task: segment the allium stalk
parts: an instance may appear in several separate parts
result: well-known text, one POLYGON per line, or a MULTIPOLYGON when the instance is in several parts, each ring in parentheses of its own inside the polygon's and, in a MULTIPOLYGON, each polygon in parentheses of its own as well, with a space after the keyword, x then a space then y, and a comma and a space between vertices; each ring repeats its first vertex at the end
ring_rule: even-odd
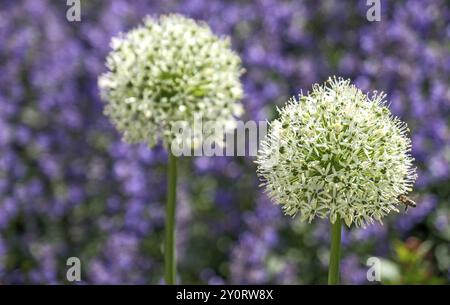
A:
POLYGON ((347 80, 335 77, 330 79, 322 85, 315 84, 311 92, 293 98, 279 111, 279 118, 271 122, 267 138, 263 141, 257 158, 258 172, 266 192, 271 199, 281 206, 285 214, 292 216, 299 215, 301 220, 310 222, 315 218, 329 218, 332 225, 332 235, 329 283, 334 284, 338 283, 341 221, 347 225, 365 226, 375 221, 382 222, 382 218, 392 211, 398 212, 398 195, 410 193, 416 177, 413 159, 410 154, 411 145, 406 124, 391 114, 383 93, 365 94, 347 80))
POLYGON ((169 284, 174 284, 176 281, 176 244, 175 233, 176 199, 177 170, 177 159, 170 151, 168 154, 168 166, 167 189, 166 221, 166 227, 165 248, 165 282, 169 284))
POLYGON ((330 256, 328 279, 328 285, 334 285, 339 283, 339 266, 341 251, 341 232, 342 228, 341 223, 341 219, 337 218, 334 224, 332 224, 331 233, 330 256))
MULTIPOLYGON (((229 38, 217 37, 205 23, 186 18, 180 15, 172 14, 156 18, 147 17, 142 25, 113 39, 111 43, 112 49, 106 60, 107 72, 100 76, 99 85, 102 99, 106 101, 105 113, 118 130, 122 133, 124 140, 130 143, 145 143, 152 148, 160 140, 168 152, 168 182, 166 216, 165 267, 165 280, 167 284, 175 284, 176 280, 175 232, 177 161, 171 150, 172 144, 183 143, 192 149, 201 144, 204 134, 194 134, 191 139, 184 139, 185 135, 176 128, 178 122, 191 127, 197 118, 216 124, 211 130, 227 130, 231 122, 242 113, 241 99, 243 94, 240 77, 243 72, 240 58, 231 50, 229 38)), ((210 137, 208 130, 202 130, 210 137)), ((220 142, 220 134, 215 141, 220 142)))

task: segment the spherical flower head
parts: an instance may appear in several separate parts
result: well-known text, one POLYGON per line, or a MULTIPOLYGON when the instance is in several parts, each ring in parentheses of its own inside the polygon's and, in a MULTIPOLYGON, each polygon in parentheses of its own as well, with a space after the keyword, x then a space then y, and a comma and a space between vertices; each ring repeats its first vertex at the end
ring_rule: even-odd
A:
MULTIPOLYGON (((178 122, 193 123, 195 118, 215 122, 217 129, 226 129, 234 119, 242 113, 241 99, 243 92, 239 78, 243 72, 240 59, 231 49, 229 39, 215 36, 205 23, 186 18, 180 15, 163 15, 157 19, 149 17, 145 18, 142 25, 112 40, 111 44, 112 50, 107 58, 106 64, 108 71, 99 77, 99 86, 102 99, 106 101, 105 113, 129 143, 144 142, 153 147, 161 137, 167 148, 174 140, 183 141, 173 126, 178 122)), ((197 133, 195 137, 201 138, 203 136, 197 133)), ((196 144, 196 138, 191 142, 196 144)))
POLYGON ((312 221, 315 217, 324 218, 329 217, 333 224, 337 218, 343 219, 349 227, 353 222, 358 226, 363 226, 376 220, 380 222, 391 211, 398 211, 398 195, 410 192, 416 177, 415 170, 410 152, 411 142, 407 135, 408 131, 407 125, 392 115, 385 102, 383 93, 364 94, 347 80, 340 78, 331 78, 321 86, 315 84, 311 92, 305 95, 300 94, 298 99, 292 98, 284 108, 278 110, 279 118, 271 122, 268 135, 262 143, 257 159, 258 172, 267 193, 276 203, 280 204, 287 215, 300 214, 301 220, 312 221))

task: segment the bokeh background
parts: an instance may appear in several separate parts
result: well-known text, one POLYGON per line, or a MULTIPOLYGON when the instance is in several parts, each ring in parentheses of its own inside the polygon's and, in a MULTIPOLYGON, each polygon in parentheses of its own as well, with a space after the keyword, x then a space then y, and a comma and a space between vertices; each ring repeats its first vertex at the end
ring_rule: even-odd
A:
MULTIPOLYGON (((82 1, 81 22, 66 21, 66 0, 1 0, 0 5, 0 284, 37 283, 66 283, 67 257, 78 256, 82 263, 82 282, 90 284, 143 283, 162 283, 165 182, 166 154, 162 148, 150 150, 144 146, 124 144, 103 114, 96 79, 103 71, 110 38, 137 25, 144 15, 176 12, 207 21, 216 33, 230 35, 247 71, 244 77, 246 119, 263 120, 274 118, 275 105, 282 105, 289 97, 334 74, 350 78, 364 90, 386 91, 393 111, 410 125, 419 174, 414 198, 419 207, 389 217, 383 226, 374 225, 364 229, 351 228, 343 233, 342 282, 366 285, 367 259, 373 255, 383 260, 383 283, 450 283, 450 1, 428 0, 381 1, 381 22, 368 22, 366 1, 268 0, 190 0, 82 1)), ((259 189, 252 158, 215 157, 211 158, 184 158, 181 162, 177 218, 179 277, 180 283, 239 284, 313 284, 326 282, 329 226, 325 220, 306 224, 282 215, 279 207, 272 205, 259 189)))

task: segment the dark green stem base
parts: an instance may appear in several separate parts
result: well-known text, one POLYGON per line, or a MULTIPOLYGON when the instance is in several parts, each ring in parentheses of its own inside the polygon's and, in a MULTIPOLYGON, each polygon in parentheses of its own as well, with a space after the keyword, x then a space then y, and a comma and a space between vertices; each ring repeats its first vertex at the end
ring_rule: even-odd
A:
POLYGON ((176 269, 175 228, 176 202, 176 195, 177 173, 177 160, 175 156, 169 151, 168 155, 168 166, 167 170, 168 174, 167 181, 167 194, 166 217, 166 226, 165 230, 166 232, 164 252, 165 256, 165 284, 175 284, 176 280, 176 269))
POLYGON ((339 217, 332 226, 331 233, 331 240, 330 261, 329 265, 328 284, 331 285, 335 285, 339 284, 339 265, 340 259, 341 237, 341 220, 339 217))

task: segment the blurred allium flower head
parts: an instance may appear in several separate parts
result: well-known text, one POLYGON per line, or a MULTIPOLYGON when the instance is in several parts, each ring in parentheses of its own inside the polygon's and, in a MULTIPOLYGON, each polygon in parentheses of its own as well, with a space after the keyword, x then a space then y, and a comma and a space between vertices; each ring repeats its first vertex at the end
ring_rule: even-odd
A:
POLYGON ((106 101, 105 113, 129 143, 144 142, 153 147, 160 137, 166 146, 180 136, 171 130, 177 120, 191 124, 196 116, 208 121, 214 121, 216 125, 224 129, 242 113, 242 106, 240 102, 243 92, 239 78, 243 72, 240 58, 231 50, 229 38, 215 36, 207 25, 175 14, 161 16, 157 19, 146 17, 142 25, 111 40, 112 51, 107 58, 107 72, 100 76, 99 83, 102 99, 106 101))
POLYGON ((269 134, 262 144, 257 158, 258 172, 267 193, 274 201, 282 206, 285 213, 292 216, 299 214, 302 220, 311 222, 315 217, 324 218, 329 217, 333 224, 339 216, 349 227, 353 222, 358 226, 363 226, 376 220, 382 223, 382 218, 391 211, 397 211, 398 195, 410 192, 416 176, 410 151, 411 142, 407 135, 408 129, 405 123, 392 116, 385 102, 385 94, 374 91, 372 95, 365 94, 348 81, 341 78, 330 78, 322 86, 315 84, 312 91, 306 95, 300 94, 298 99, 292 98, 284 108, 278 110, 279 118, 271 122, 269 134))

